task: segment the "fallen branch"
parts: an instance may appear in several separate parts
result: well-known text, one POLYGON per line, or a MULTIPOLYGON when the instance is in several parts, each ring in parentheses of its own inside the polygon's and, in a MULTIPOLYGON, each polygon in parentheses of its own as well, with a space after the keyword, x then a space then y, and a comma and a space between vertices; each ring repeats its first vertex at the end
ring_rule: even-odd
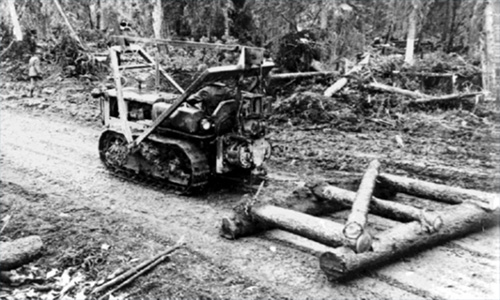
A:
POLYGON ((11 41, 9 45, 2 51, 0 55, 0 59, 8 52, 14 43, 16 41, 12 40, 14 41, 11 41))
POLYGON ((431 96, 423 94, 419 92, 416 92, 395 87, 387 85, 380 83, 374 82, 367 85, 367 88, 374 90, 393 93, 401 94, 412 98, 419 99, 426 99, 431 98, 431 96))
POLYGON ((448 186, 410 178, 387 174, 382 174, 377 178, 380 185, 398 192, 451 204, 458 204, 469 201, 473 202, 488 210, 497 210, 500 206, 500 195, 480 191, 448 186))
POLYGON ((339 79, 333 84, 325 90, 324 95, 324 96, 328 97, 332 97, 333 95, 339 91, 347 84, 348 80, 346 77, 343 77, 339 79))
MULTIPOLYGON (((347 77, 343 77, 339 79, 333 84, 325 90, 324 95, 324 96, 328 97, 332 97, 332 96, 343 88, 348 82, 348 81, 347 77)), ((363 60, 362 60, 355 65, 352 69, 347 72, 346 72, 345 76, 350 76, 358 73, 362 70, 364 66, 368 64, 370 59, 370 55, 366 54, 363 60)))
POLYGON ((12 216, 8 215, 6 216, 1 220, 5 223, 4 224, 0 230, 0 234, 2 233, 9 223, 11 218, 11 217, 12 216))
POLYGON ((340 74, 337 72, 333 72, 319 71, 317 72, 305 72, 289 73, 273 74, 269 75, 269 79, 272 80, 290 79, 303 78, 321 76, 325 77, 332 76, 336 76, 340 74))
POLYGON ((9 270, 15 269, 25 264, 30 262, 36 258, 40 253, 43 247, 43 243, 40 236, 28 236, 11 241, 7 242, 0 242, 0 271, 9 270))
POLYGON ((477 231, 482 230, 486 227, 498 223, 498 215, 484 211, 483 209, 477 206, 466 203, 451 207, 443 211, 443 228, 436 232, 429 234, 422 229, 421 225, 417 222, 413 222, 395 227, 378 236, 378 242, 374 243, 372 252, 357 254, 352 250, 346 247, 340 247, 324 253, 320 257, 319 261, 321 269, 332 279, 337 279, 346 278, 356 274, 360 271, 369 270, 386 262, 395 260, 406 254, 412 254, 416 251, 428 247, 477 231))
POLYGON ((118 286, 99 298, 99 300, 101 300, 108 296, 112 294, 131 283, 133 281, 147 272, 151 270, 164 261, 170 256, 166 255, 165 255, 160 257, 156 260, 136 273, 132 276, 130 277, 118 286))
POLYGON ((112 286, 116 284, 127 280, 132 277, 137 273, 140 273, 142 269, 146 268, 152 264, 158 261, 171 253, 180 248, 184 245, 183 238, 181 238, 174 246, 170 248, 150 259, 133 268, 111 280, 94 289, 91 294, 96 294, 103 291, 112 286))
POLYGON ((427 98, 418 99, 411 102, 411 103, 420 104, 425 103, 436 102, 454 100, 460 100, 467 99, 484 94, 481 92, 472 92, 474 93, 454 94, 446 95, 442 96, 438 96, 427 98))

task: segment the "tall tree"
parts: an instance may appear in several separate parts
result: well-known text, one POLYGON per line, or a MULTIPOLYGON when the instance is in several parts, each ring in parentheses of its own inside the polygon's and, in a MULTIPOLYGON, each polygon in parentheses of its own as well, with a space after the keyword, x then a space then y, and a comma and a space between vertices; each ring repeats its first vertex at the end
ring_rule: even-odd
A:
POLYGON ((9 12, 10 12, 11 20, 13 27, 13 33, 17 41, 19 41, 23 40, 23 36, 17 12, 15 6, 14 0, 8 0, 9 12))
MULTIPOLYGON (((492 100, 499 97, 497 94, 495 98, 498 84, 495 72, 495 67, 499 55, 495 53, 495 33, 494 29, 495 19, 495 2, 499 2, 492 0, 486 0, 486 6, 484 12, 484 31, 483 52, 482 56, 483 76, 483 87, 487 92, 487 99, 492 100)), ((498 40, 498 31, 496 34, 498 40)))
POLYGON ((417 20, 417 0, 412 0, 411 6, 412 4, 411 12, 409 16, 409 22, 407 39, 405 57, 405 62, 409 64, 409 65, 413 65, 414 61, 414 47, 416 34, 417 20))

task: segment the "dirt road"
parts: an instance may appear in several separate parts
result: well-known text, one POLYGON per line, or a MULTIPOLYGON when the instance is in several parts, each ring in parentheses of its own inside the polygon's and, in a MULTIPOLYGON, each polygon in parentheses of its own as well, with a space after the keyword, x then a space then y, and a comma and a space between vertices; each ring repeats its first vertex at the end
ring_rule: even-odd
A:
MULTIPOLYGON (((170 191, 146 186, 110 175, 102 166, 98 158, 97 145, 99 130, 96 126, 89 127, 37 111, 25 111, 2 108, 0 121, 1 167, 2 196, 22 195, 27 200, 26 207, 17 207, 14 212, 32 208, 31 214, 23 219, 24 234, 37 233, 41 230, 39 224, 44 212, 66 217, 68 222, 78 220, 80 228, 94 224, 88 235, 107 231, 106 240, 114 250, 107 254, 108 262, 113 261, 113 256, 152 254, 162 246, 184 236, 188 246, 184 252, 172 255, 173 267, 164 267, 154 271, 155 284, 146 291, 141 291, 145 296, 171 295, 191 298, 195 297, 253 299, 271 298, 314 299, 419 299, 423 298, 444 299, 498 299, 500 282, 500 231, 495 228, 435 248, 345 283, 330 283, 319 269, 316 257, 281 243, 269 234, 230 242, 218 236, 219 221, 241 197, 242 191, 217 190, 208 196, 184 197, 170 191)), ((48 255, 63 251, 57 240, 67 238, 63 226, 51 228, 48 255), (57 235, 60 228, 62 236, 57 235)), ((374 219, 378 226, 388 226, 387 221, 374 219)), ((82 236, 86 243, 103 242, 82 236)), ((11 233, 21 234, 19 230, 11 233)))

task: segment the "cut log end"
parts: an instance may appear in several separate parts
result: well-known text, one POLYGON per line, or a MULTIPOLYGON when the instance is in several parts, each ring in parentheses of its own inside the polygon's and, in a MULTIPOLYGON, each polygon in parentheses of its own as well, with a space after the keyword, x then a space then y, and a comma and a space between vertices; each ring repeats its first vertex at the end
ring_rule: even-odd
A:
POLYGON ((338 279, 344 277, 347 271, 347 267, 343 258, 339 255, 335 254, 331 252, 325 252, 320 256, 319 260, 320 264, 320 268, 328 275, 329 279, 337 280, 338 279))
POLYGON ((356 222, 351 222, 346 224, 343 230, 343 233, 346 238, 355 240, 356 239, 357 239, 363 234, 364 230, 363 225, 360 224, 356 222))
POLYGON ((372 246, 373 242, 372 236, 367 232, 366 231, 361 235, 360 235, 358 239, 356 241, 356 252, 359 253, 363 253, 372 250, 372 246))
POLYGON ((222 222, 220 230, 220 235, 225 238, 228 239, 232 240, 236 239, 236 237, 237 227, 235 223, 227 217, 222 218, 222 222))

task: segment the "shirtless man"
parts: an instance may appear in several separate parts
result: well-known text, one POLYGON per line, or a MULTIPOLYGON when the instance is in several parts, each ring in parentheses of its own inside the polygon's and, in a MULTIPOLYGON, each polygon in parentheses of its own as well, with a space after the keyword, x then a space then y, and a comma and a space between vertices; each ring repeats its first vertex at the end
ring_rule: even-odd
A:
POLYGON ((37 48, 34 55, 30 58, 29 62, 29 66, 30 88, 30 97, 34 97, 33 96, 34 91, 37 86, 37 81, 41 79, 42 75, 40 65, 40 60, 41 50, 37 48))

